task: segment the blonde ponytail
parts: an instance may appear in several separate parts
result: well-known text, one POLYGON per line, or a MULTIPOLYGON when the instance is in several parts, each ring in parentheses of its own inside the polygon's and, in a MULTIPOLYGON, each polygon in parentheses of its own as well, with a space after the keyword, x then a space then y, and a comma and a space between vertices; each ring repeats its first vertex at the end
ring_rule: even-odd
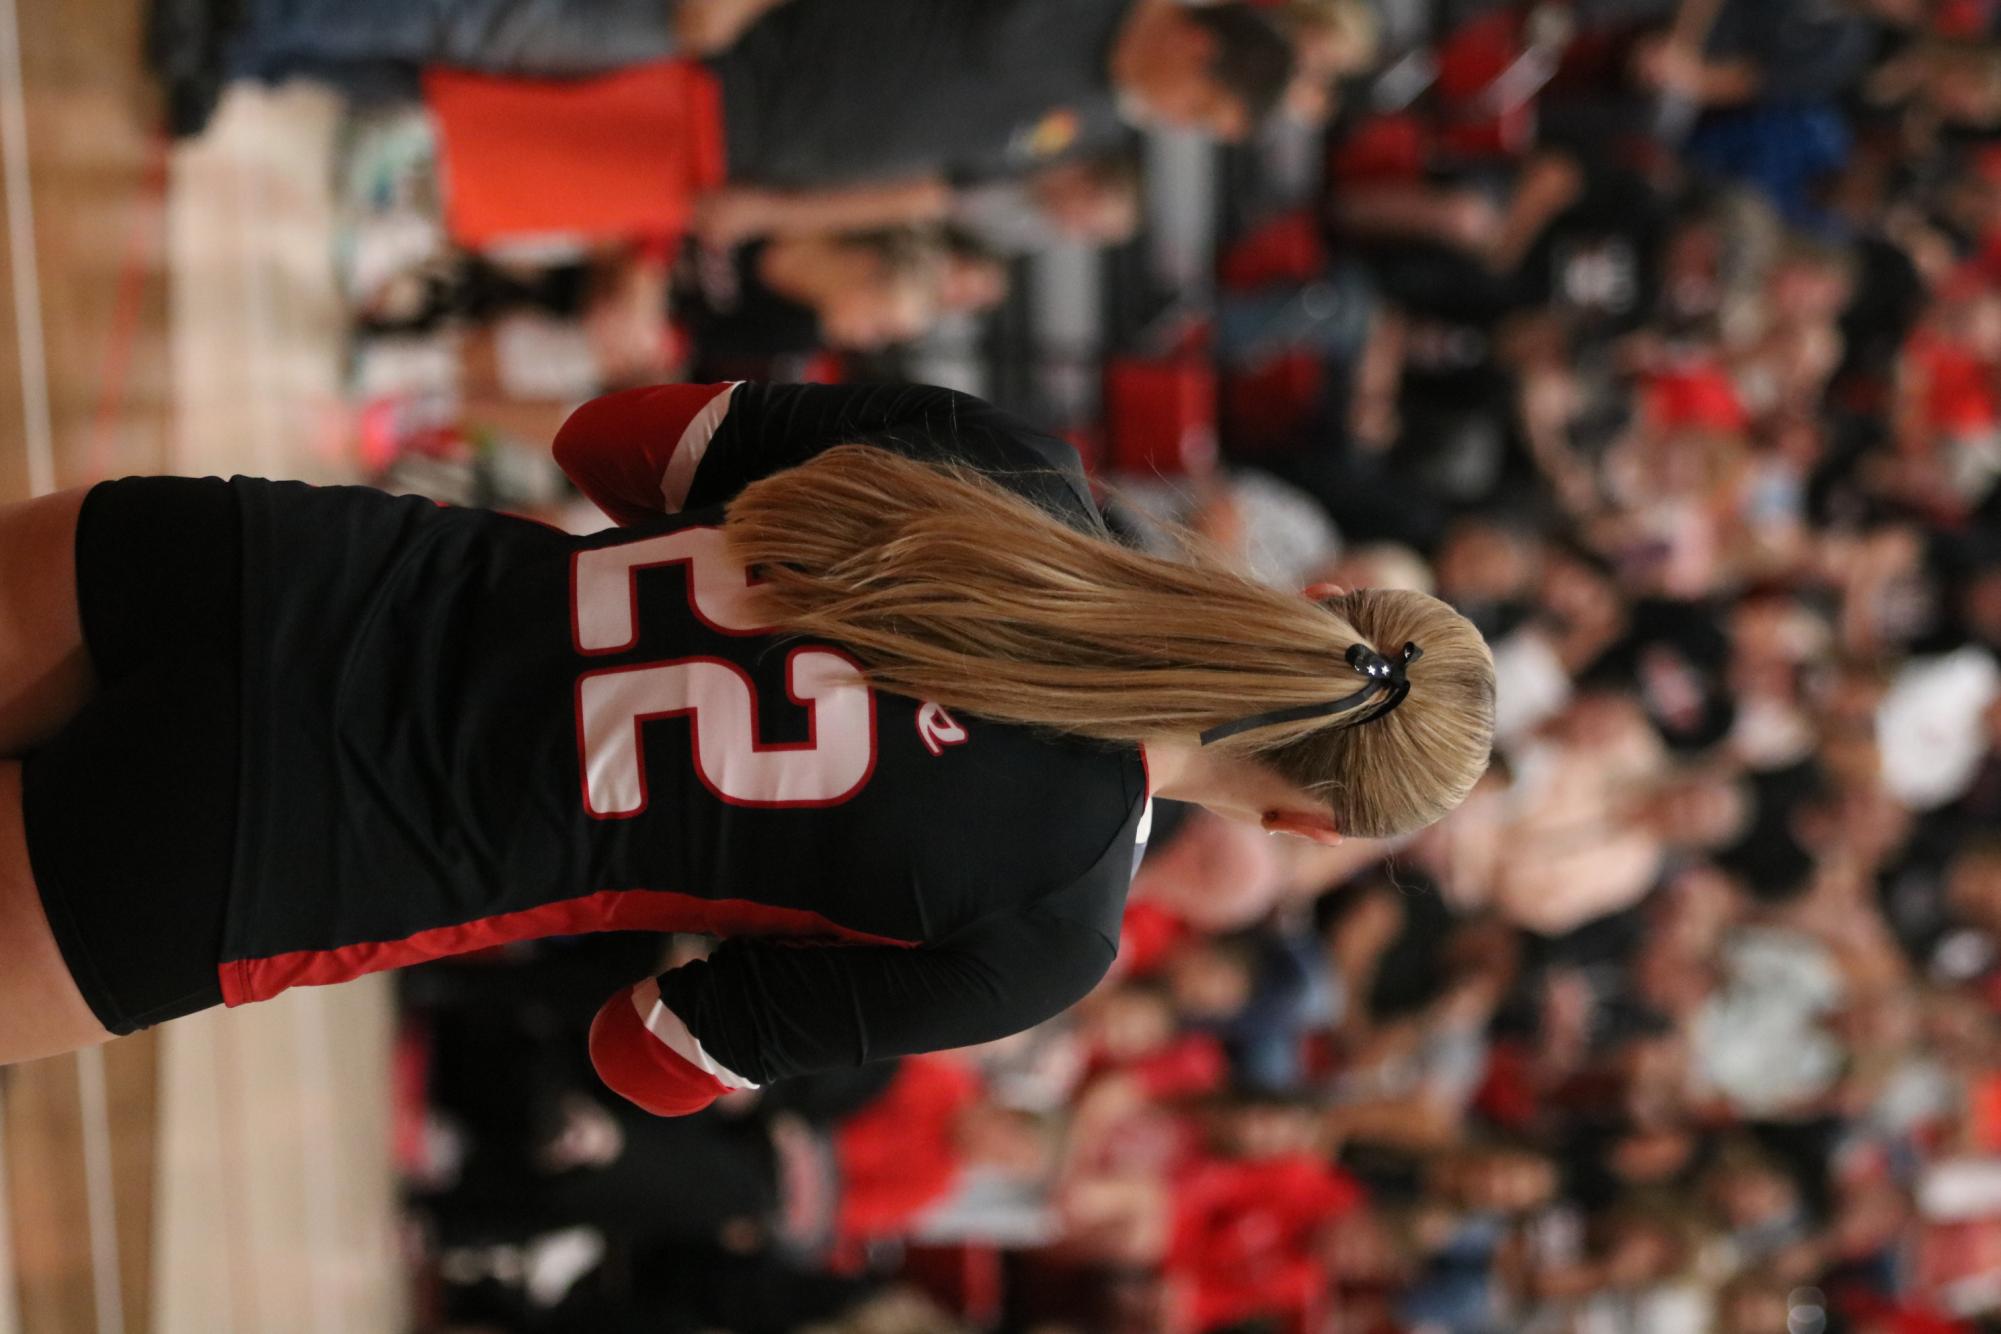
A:
POLYGON ((994 719, 1121 743, 1194 735, 1249 714, 1324 701, 1354 690, 1363 680, 1343 657, 1358 640, 1390 653, 1414 641, 1424 654, 1409 670, 1410 695, 1393 713, 1357 726, 1351 713, 1248 732, 1217 743, 1216 750, 1253 755, 1330 805, 1343 831, 1378 838, 1414 830, 1437 819, 1463 799, 1486 766, 1493 721, 1493 669, 1488 649, 1472 625, 1437 599, 1399 590, 1358 590, 1320 605, 1263 585, 1211 555, 1167 560, 1076 531, 975 474, 927 465, 873 447, 843 446, 748 486, 729 507, 725 534, 735 556, 760 572, 776 621, 795 632, 841 644, 858 655, 875 686, 994 719))

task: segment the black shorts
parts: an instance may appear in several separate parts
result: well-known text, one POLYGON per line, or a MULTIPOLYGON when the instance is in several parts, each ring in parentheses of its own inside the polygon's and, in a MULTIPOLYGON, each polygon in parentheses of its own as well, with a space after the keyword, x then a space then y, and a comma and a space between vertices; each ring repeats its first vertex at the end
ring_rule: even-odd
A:
POLYGON ((25 760, 22 813, 31 865, 55 939, 80 991, 107 1030, 123 1033, 222 1003, 218 969, 232 880, 239 800, 241 525, 234 488, 218 479, 133 478, 97 485, 83 503, 76 538, 77 589, 84 639, 96 677, 96 694, 60 734, 25 760))

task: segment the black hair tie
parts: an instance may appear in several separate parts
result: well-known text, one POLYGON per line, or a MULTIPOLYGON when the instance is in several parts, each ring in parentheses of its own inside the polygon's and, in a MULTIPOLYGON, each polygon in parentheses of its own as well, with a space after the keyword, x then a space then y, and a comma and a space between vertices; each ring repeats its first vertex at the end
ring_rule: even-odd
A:
POLYGON ((1209 729, 1199 735, 1202 746, 1248 731, 1339 714, 1361 706, 1381 695, 1382 704, 1357 724, 1378 720, 1396 709, 1409 693, 1408 666, 1422 656, 1423 650, 1414 643, 1406 643, 1399 658, 1387 658, 1367 643, 1356 642, 1346 652, 1347 663, 1365 678, 1362 686, 1351 694, 1332 701, 1260 713, 1209 729))

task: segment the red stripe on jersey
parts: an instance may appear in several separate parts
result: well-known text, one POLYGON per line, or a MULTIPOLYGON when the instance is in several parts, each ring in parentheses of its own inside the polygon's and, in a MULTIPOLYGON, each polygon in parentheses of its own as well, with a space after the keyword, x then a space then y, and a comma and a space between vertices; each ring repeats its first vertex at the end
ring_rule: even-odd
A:
POLYGON ((721 1080, 680 1055, 646 1028, 634 1004, 631 989, 623 987, 601 1007, 591 1026, 588 1046, 593 1065, 606 1086, 648 1112, 662 1116, 686 1115, 700 1110, 731 1090, 721 1080))
POLYGON ((293 986, 337 984, 365 974, 535 938, 613 930, 671 931, 722 936, 777 936, 908 947, 918 943, 848 929, 815 912, 739 900, 713 900, 668 891, 610 890, 421 932, 396 940, 360 943, 324 950, 307 950, 260 958, 225 960, 218 967, 225 1004, 232 1006, 268 999, 293 986))
POLYGON ((723 419, 734 383, 723 384, 651 386, 603 396, 578 407, 559 429, 553 447, 556 462, 575 485, 615 522, 628 527, 680 509, 713 433, 723 419))

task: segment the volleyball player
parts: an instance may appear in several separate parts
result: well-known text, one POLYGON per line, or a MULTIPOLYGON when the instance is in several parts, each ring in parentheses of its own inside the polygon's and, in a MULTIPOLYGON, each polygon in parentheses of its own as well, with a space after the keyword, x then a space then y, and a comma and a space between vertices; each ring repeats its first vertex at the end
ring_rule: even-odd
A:
POLYGON ((1417 594, 1363 590, 1284 595, 1204 557, 1171 562, 1109 539, 1072 451, 972 398, 932 388, 733 385, 638 389, 585 405, 558 435, 558 461, 621 528, 579 538, 518 518, 374 492, 251 479, 129 478, 0 510, 0 755, 0 872, 0 1060, 74 1049, 194 1011, 529 937, 613 929, 703 932, 726 938, 712 956, 617 990, 597 1017, 591 1051, 606 1082, 643 1107, 674 1114, 789 1075, 999 1037, 1050 1017, 1091 989, 1113 959, 1123 898, 1155 795, 1314 840, 1397 835, 1436 820, 1465 796, 1487 763, 1493 700, 1492 661, 1476 630, 1442 603, 1417 594))

